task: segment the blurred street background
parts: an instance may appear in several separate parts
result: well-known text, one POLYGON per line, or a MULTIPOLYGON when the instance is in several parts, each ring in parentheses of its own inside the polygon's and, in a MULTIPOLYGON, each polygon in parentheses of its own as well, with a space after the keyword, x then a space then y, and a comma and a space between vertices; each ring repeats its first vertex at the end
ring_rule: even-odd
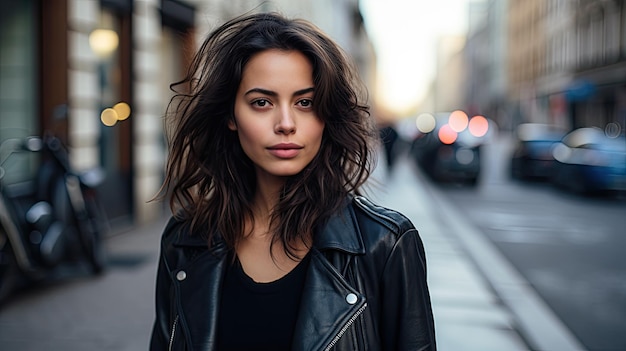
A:
MULTIPOLYGON (((172 83, 181 78, 193 52, 209 31, 229 18, 251 11, 276 11, 313 21, 343 47, 360 72, 382 137, 379 163, 370 186, 373 200, 406 213, 420 231, 425 241, 439 347, 442 351, 506 350, 626 350, 626 255, 626 66, 626 4, 621 0, 275 0, 0 0, 0 298, 8 296, 0 306, 0 350, 146 350, 153 316, 153 295, 159 237, 169 215, 164 203, 150 200, 159 192, 167 150, 164 117, 172 83), (47 231, 12 230, 27 222, 25 208, 37 203, 39 194, 47 191, 46 157, 28 136, 53 137, 66 148, 68 165, 75 174, 96 170, 106 176, 92 182, 103 217, 104 272, 97 275, 97 265, 53 263, 33 254, 31 265, 44 267, 36 275, 15 270, 15 261, 26 260, 9 233, 17 233, 34 247, 46 242, 47 231), (27 277, 15 290, 5 289, 17 274, 27 277)), ((53 211, 63 207, 52 201, 53 211)))

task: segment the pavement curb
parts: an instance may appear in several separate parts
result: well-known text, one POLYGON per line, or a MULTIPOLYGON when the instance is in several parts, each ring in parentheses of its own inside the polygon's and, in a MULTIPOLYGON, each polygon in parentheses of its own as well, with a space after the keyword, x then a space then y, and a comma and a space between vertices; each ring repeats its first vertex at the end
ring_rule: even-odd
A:
MULTIPOLYGON (((578 351, 585 351, 585 348, 538 295, 526 280, 485 236, 477 230, 466 218, 436 187, 432 186, 427 189, 435 203, 445 223, 450 225, 452 233, 473 262, 505 306, 512 314, 521 335, 525 338, 532 350, 553 351, 563 350, 578 351)), ((430 182, 419 174, 421 182, 430 182)))

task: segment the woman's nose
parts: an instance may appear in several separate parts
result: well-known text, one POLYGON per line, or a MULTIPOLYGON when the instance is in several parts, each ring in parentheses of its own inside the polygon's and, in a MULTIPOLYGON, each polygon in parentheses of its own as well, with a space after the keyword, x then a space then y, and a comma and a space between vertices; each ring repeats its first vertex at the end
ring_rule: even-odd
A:
POLYGON ((282 108, 279 113, 280 113, 277 123, 275 127, 275 133, 289 134, 294 133, 296 129, 295 121, 292 112, 290 108, 282 108))

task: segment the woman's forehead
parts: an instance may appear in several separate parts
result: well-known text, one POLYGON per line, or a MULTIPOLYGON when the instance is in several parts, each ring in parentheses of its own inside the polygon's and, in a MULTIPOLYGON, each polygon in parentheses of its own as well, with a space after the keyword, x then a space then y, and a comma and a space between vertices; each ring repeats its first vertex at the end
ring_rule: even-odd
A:
POLYGON ((313 73, 312 66, 308 59, 301 52, 293 50, 288 51, 272 49, 261 52, 253 56, 244 68, 239 90, 244 93, 251 89, 263 89, 276 92, 287 91, 291 90, 295 92, 304 89, 309 89, 313 87, 313 73))

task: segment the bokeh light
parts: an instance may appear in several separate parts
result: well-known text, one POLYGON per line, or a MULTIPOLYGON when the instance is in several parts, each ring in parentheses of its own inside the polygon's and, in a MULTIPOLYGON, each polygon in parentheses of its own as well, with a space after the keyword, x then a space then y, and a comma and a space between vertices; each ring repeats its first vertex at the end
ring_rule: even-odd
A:
POLYGON ((113 106, 113 108, 117 114, 117 119, 121 121, 127 119, 130 115, 131 111, 130 107, 127 103, 123 102, 120 102, 113 106))
POLYGON ((415 123, 418 130, 422 133, 429 133, 433 131, 435 129, 436 123, 435 117, 432 114, 428 113, 423 113, 418 116, 415 123))
POLYGON ((105 126, 109 126, 109 127, 113 126, 117 123, 118 119, 118 117, 117 113, 114 109, 110 108, 105 108, 101 113, 101 121, 105 126))
POLYGON ((618 124, 613 122, 609 122, 605 127, 605 134, 610 138, 617 138, 621 133, 621 126, 618 124))
POLYGON ((89 38, 89 43, 90 47, 94 53, 98 56, 103 58, 107 57, 113 53, 117 48, 119 44, 119 38, 116 32, 112 30, 108 29, 96 29, 90 33, 89 38))
POLYGON ((476 137, 481 137, 487 134, 489 128, 489 124, 487 119, 483 116, 478 115, 473 117, 472 117, 469 122, 469 130, 472 135, 476 137))
POLYGON ((451 129, 456 132, 459 133, 463 131, 467 128, 468 124, 468 117, 466 113, 460 110, 455 110, 450 114, 448 123, 451 129))
POLYGON ((101 113, 101 120, 103 124, 110 127, 115 125, 119 121, 125 120, 130 117, 131 110, 130 106, 126 102, 121 102, 116 104, 111 108, 105 108, 101 113))
POLYGON ((441 142, 448 145, 454 143, 458 137, 458 133, 452 129, 450 125, 446 124, 447 125, 444 125, 439 129, 438 136, 441 142))

